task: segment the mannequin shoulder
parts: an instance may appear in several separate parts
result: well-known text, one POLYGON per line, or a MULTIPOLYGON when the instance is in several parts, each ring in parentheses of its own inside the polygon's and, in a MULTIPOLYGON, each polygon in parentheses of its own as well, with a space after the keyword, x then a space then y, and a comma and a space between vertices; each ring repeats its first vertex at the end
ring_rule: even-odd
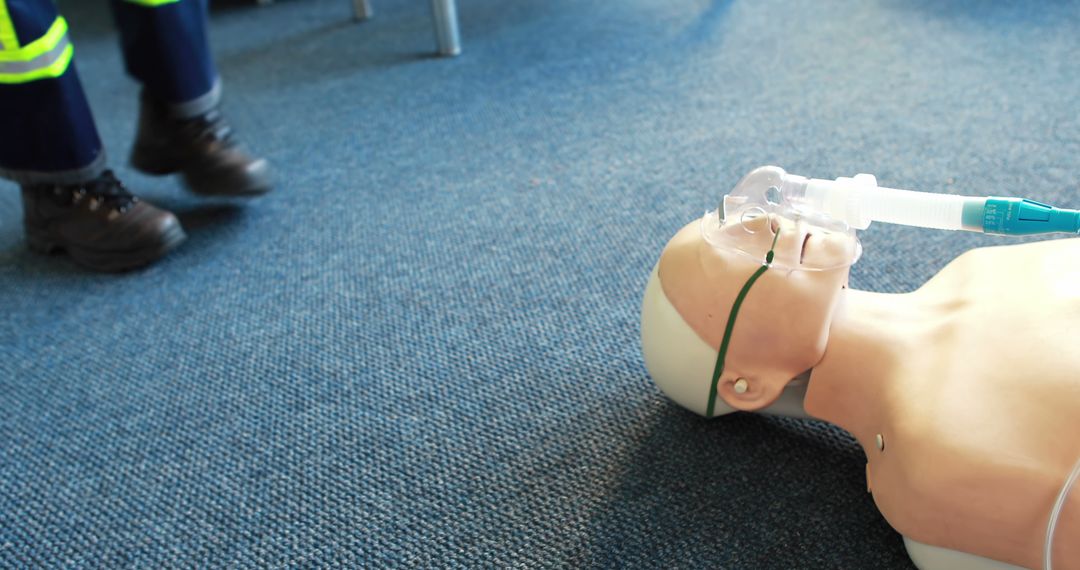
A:
POLYGON ((972 249, 955 258, 920 289, 935 291, 946 289, 962 290, 968 295, 982 291, 998 293, 1002 290, 1032 293, 1042 288, 1048 287, 1058 290, 1061 283, 1080 284, 1080 263, 1075 263, 1080 257, 1080 238, 1070 238, 972 249))
POLYGON ((1071 238, 1067 239, 1057 239, 1034 242, 978 248, 966 251, 947 265, 943 272, 951 270, 998 270, 1004 267, 1042 264, 1048 262, 1066 262, 1077 259, 1080 254, 1080 238, 1071 238))

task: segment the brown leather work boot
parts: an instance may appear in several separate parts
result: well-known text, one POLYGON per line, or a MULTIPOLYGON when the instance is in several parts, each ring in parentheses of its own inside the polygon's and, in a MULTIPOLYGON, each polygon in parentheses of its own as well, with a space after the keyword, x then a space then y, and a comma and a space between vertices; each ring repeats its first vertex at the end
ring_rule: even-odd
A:
POLYGON ((177 218, 171 213, 141 201, 129 193, 109 170, 96 179, 79 185, 30 185, 22 187, 25 229, 29 248, 45 254, 63 250, 77 263, 97 271, 124 271, 149 264, 178 246, 186 236, 177 218))
POLYGON ((140 98, 139 125, 131 156, 131 166, 153 176, 180 172, 186 185, 195 194, 218 196, 252 196, 268 192, 272 186, 269 167, 266 160, 251 156, 236 141, 232 129, 219 109, 215 108, 197 117, 185 119, 173 118, 165 105, 145 93, 140 98))

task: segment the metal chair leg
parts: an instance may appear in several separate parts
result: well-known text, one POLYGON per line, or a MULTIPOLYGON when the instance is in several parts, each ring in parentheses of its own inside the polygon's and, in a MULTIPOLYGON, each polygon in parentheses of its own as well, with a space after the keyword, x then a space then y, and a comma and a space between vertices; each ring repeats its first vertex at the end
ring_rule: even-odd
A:
POLYGON ((352 0, 354 11, 354 16, 356 20, 365 20, 370 18, 374 15, 369 0, 352 0))
POLYGON ((461 48, 456 9, 455 0, 431 0, 436 38, 439 54, 445 56, 455 56, 461 52, 461 48))

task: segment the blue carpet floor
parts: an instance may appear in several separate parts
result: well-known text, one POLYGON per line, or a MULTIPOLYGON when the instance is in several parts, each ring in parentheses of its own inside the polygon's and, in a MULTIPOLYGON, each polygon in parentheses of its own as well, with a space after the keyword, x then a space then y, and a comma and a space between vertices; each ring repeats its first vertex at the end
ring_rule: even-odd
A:
MULTIPOLYGON (((865 490, 862 453, 845 435, 820 424, 739 415, 707 422, 669 403, 651 384, 640 357, 637 326, 640 295, 661 247, 680 226, 713 206, 744 172, 764 163, 823 178, 873 172, 884 185, 970 194, 1019 194, 1076 207, 1080 134, 1080 5, 1074 2, 679 0, 459 0, 465 51, 458 59, 436 60, 426 0, 375 0, 376 19, 354 26, 346 0, 282 0, 267 8, 231 6, 215 11, 211 36, 227 90, 226 108, 247 142, 275 163, 280 183, 276 193, 250 203, 210 202, 185 194, 175 180, 142 177, 123 166, 134 128, 136 87, 124 76, 105 3, 60 2, 72 24, 79 67, 113 162, 131 188, 180 215, 192 238, 178 253, 146 270, 117 277, 85 273, 62 258, 43 258, 25 251, 16 187, 4 184, 0 203, 0 567, 537 567, 910 568, 900 539, 881 518, 865 490)), ((866 253, 853 272, 853 287, 893 292, 914 288, 964 249, 1001 240, 876 225, 863 235, 866 253)))

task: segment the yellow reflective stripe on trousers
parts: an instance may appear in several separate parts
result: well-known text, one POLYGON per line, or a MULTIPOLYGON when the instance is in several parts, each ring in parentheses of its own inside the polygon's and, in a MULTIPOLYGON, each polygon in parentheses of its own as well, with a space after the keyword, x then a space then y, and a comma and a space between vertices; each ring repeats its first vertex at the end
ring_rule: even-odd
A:
POLYGON ((156 7, 179 2, 181 0, 122 0, 132 4, 142 5, 140 6, 156 7))
POLYGON ((44 36, 18 49, 5 49, 0 52, 0 83, 23 83, 43 78, 58 77, 66 71, 72 59, 73 48, 67 36, 67 22, 59 16, 44 36))
POLYGON ((19 48, 17 36, 14 29, 14 25, 10 17, 7 7, 6 0, 0 0, 0 51, 7 50, 15 50, 19 48))
POLYGON ((66 21, 63 17, 58 17, 42 37, 20 48, 12 49, 7 49, 0 51, 0 62, 23 62, 31 60, 51 51, 65 39, 68 28, 66 21))

